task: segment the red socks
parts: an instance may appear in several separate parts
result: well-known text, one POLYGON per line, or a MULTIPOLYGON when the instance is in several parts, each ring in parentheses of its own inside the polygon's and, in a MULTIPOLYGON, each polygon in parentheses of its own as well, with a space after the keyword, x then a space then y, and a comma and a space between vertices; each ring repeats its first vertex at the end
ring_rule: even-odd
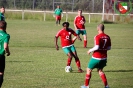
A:
POLYGON ((67 66, 70 66, 71 62, 72 59, 68 58, 67 61, 67 66))
POLYGON ((75 60, 76 64, 78 68, 81 68, 80 62, 79 58, 78 60, 75 60))
POLYGON ((88 47, 87 46, 87 40, 84 40, 84 48, 88 47))
POLYGON ((104 84, 104 86, 108 86, 107 79, 106 80, 106 76, 103 72, 101 75, 100 73, 100 76, 104 84))
POLYGON ((85 84, 83 85, 88 86, 89 84, 89 82, 91 78, 91 74, 86 74, 85 80, 85 84))

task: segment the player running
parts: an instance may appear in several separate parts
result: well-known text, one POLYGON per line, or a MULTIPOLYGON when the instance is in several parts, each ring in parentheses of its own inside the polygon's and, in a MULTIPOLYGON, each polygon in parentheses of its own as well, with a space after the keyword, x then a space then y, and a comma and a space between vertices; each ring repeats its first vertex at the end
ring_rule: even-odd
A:
POLYGON ((74 32, 75 31, 70 28, 69 27, 69 23, 67 22, 65 22, 62 24, 63 28, 59 31, 58 32, 55 37, 55 46, 58 51, 59 49, 59 47, 57 43, 58 42, 58 38, 59 36, 61 40, 61 44, 63 51, 67 54, 68 58, 67 61, 67 66, 70 66, 71 65, 72 57, 76 58, 75 59, 76 64, 78 68, 78 72, 83 72, 83 70, 81 68, 80 61, 77 55, 76 49, 75 48, 72 42, 72 34, 78 38, 80 40, 82 39, 74 32))
MULTIPOLYGON (((76 32, 78 35, 82 34, 84 38, 84 48, 87 48, 87 34, 85 28, 85 22, 86 22, 85 18, 82 14, 82 10, 78 10, 78 14, 75 18, 74 21, 74 25, 76 32)), ((75 36, 73 39, 73 44, 75 42, 76 38, 75 36)))
POLYGON ((93 53, 93 54, 91 58, 89 63, 88 64, 87 72, 86 75, 85 79, 85 83, 82 87, 81 85, 81 88, 89 88, 89 84, 91 77, 91 73, 94 68, 97 68, 97 70, 104 84, 105 88, 109 88, 105 73, 104 74, 103 69, 106 65, 107 61, 107 51, 111 49, 111 41, 110 37, 106 34, 104 32, 104 26, 103 24, 99 24, 97 27, 98 35, 97 34, 94 38, 95 43, 94 47, 89 50, 88 53, 89 55, 92 51, 93 53))

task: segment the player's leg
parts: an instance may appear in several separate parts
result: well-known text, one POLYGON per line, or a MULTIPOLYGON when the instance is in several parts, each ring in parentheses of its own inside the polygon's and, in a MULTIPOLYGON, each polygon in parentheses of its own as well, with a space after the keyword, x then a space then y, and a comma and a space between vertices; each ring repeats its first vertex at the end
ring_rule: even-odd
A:
POLYGON ((107 61, 105 60, 101 60, 99 64, 98 72, 104 84, 105 88, 109 88, 106 76, 104 72, 103 73, 103 69, 106 65, 107 61))
POLYGON ((71 65, 72 57, 73 57, 70 50, 70 47, 67 47, 63 48, 63 50, 68 57, 67 60, 67 66, 70 66, 71 65))
POLYGON ((105 88, 109 88, 106 76, 102 69, 98 69, 99 74, 104 84, 105 88))
POLYGON ((82 34, 84 39, 84 48, 87 48, 87 36, 86 29, 85 31, 84 29, 82 34))
POLYGON ((76 64, 78 68, 78 72, 83 72, 83 69, 82 71, 80 61, 75 48, 76 47, 72 46, 71 47, 72 54, 75 59, 76 64))
POLYGON ((60 15, 58 18, 58 23, 60 26, 61 17, 60 15))
POLYGON ((5 56, 3 55, 1 56, 0 54, 0 88, 1 88, 3 81, 4 72, 5 66, 5 56))
POLYGON ((58 16, 56 16, 56 25, 58 25, 58 16))
POLYGON ((1 88, 3 81, 3 77, 4 75, 3 74, 5 73, 1 72, 0 73, 0 88, 1 88))
POLYGON ((97 67, 97 65, 99 62, 100 61, 92 58, 91 58, 88 64, 87 68, 86 72, 87 70, 85 78, 85 82, 83 86, 80 87, 82 88, 89 87, 89 85, 91 77, 92 70, 97 67))
POLYGON ((67 66, 70 66, 71 65, 72 57, 73 57, 71 53, 70 52, 66 55, 68 56, 67 62, 67 66))
MULTIPOLYGON (((80 35, 80 30, 78 28, 76 31, 76 34, 80 35)), ((76 41, 77 37, 74 37, 72 40, 73 43, 76 41)))
POLYGON ((83 86, 80 87, 82 88, 89 88, 89 83, 91 78, 91 74, 92 70, 88 68, 85 70, 87 71, 85 77, 85 82, 83 86))

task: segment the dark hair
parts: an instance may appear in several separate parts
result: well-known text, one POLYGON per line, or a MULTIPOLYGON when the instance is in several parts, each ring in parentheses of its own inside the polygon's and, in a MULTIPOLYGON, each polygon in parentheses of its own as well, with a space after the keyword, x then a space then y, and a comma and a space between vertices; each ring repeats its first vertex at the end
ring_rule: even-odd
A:
POLYGON ((1 8, 6 8, 3 6, 1 6, 1 8))
POLYGON ((105 29, 104 24, 99 24, 98 27, 103 31, 104 31, 104 27, 105 29))
POLYGON ((82 9, 77 10, 80 11, 82 12, 82 9))
POLYGON ((69 22, 63 22, 62 26, 65 27, 65 26, 69 27, 69 22))
POLYGON ((4 21, 0 21, 0 28, 5 30, 7 25, 8 24, 4 21))

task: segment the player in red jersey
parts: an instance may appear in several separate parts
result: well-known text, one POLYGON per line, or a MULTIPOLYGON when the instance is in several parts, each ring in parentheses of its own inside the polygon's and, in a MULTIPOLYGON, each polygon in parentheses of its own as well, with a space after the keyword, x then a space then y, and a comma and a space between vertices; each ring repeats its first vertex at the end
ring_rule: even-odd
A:
POLYGON ((68 57, 67 62, 67 66, 70 66, 71 65, 72 57, 76 58, 75 59, 76 64, 78 68, 79 73, 80 72, 84 72, 83 71, 81 68, 80 61, 77 54, 76 50, 72 42, 72 34, 78 38, 80 40, 82 39, 74 32, 75 31, 70 28, 69 27, 69 23, 67 22, 65 22, 62 24, 63 28, 56 34, 55 39, 55 45, 57 50, 59 50, 59 47, 57 43, 58 41, 58 37, 62 38, 61 39, 61 45, 63 50, 67 55, 68 57))
MULTIPOLYGON (((82 10, 78 10, 78 14, 75 18, 74 21, 74 25, 76 32, 78 35, 82 34, 84 38, 84 48, 88 47, 87 46, 87 34, 85 28, 85 22, 86 22, 85 18, 82 14, 82 10)), ((76 38, 75 36, 73 39, 73 44, 75 42, 76 38)))
POLYGON ((107 51, 111 49, 111 41, 110 37, 106 34, 104 32, 104 26, 103 24, 99 24, 97 28, 98 33, 99 34, 94 37, 95 44, 93 48, 88 51, 88 55, 89 54, 92 52, 93 52, 92 59, 91 57, 89 64, 88 62, 87 74, 86 72, 85 82, 84 86, 81 86, 81 88, 89 88, 89 82, 91 78, 91 73, 94 68, 97 68, 97 70, 104 84, 105 88, 109 88, 106 77, 105 72, 104 74, 103 69, 106 65, 107 61, 107 51))

